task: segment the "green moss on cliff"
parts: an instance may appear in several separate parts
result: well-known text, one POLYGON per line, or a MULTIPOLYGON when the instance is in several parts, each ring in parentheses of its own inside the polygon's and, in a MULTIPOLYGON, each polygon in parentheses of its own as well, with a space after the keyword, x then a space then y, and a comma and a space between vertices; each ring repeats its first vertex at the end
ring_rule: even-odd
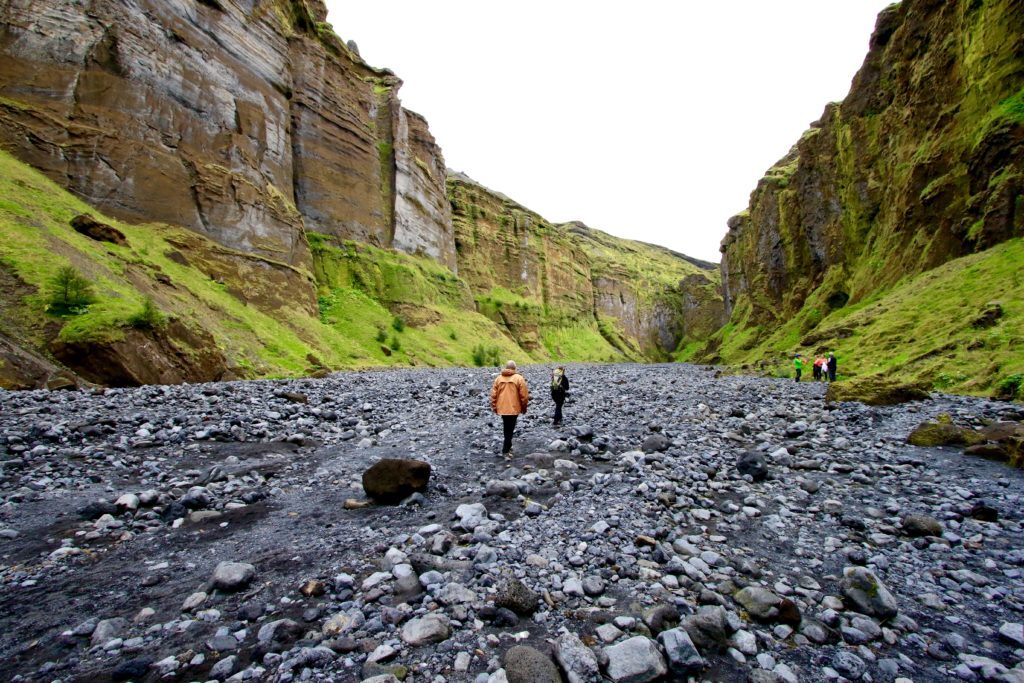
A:
POLYGON ((571 347, 580 358, 665 359, 682 340, 705 337, 721 323, 721 297, 717 290, 718 272, 711 264, 700 265, 661 247, 618 238, 576 223, 554 225, 508 198, 458 175, 448 178, 448 192, 453 214, 460 275, 472 290, 480 312, 505 327, 536 358, 564 354, 571 347), (588 331, 570 346, 566 336, 583 329, 588 331))
POLYGON ((779 327, 749 347, 743 348, 756 336, 755 327, 729 325, 722 331, 721 357, 728 362, 749 367, 784 365, 796 351, 811 354, 835 350, 840 360, 840 374, 848 376, 875 375, 891 376, 947 391, 989 394, 1002 380, 1024 371, 1024 276, 1020 276, 1020 264, 1024 262, 1024 240, 1013 239, 986 251, 951 261, 935 269, 906 279, 889 291, 830 313, 808 334, 803 333, 799 317, 779 327))
POLYGON ((958 287, 955 279, 977 277, 959 258, 979 251, 978 269, 999 271, 1003 252, 984 250, 1024 234, 1024 65, 1015 46, 1024 31, 1024 17, 1011 1, 947 3, 907 3, 886 9, 878 24, 886 39, 876 41, 844 102, 830 105, 788 156, 771 169, 753 193, 749 209, 729 223, 733 227, 723 244, 733 306, 730 324, 697 356, 771 370, 795 350, 843 348, 842 372, 905 372, 945 389, 982 392, 1019 361, 998 335, 1016 336, 1012 299, 1020 291, 1004 292, 997 283, 979 282, 958 287), (1004 320, 990 329, 954 329, 949 318, 951 305, 961 315, 1007 296, 1004 320), (922 298, 906 302, 910 290, 922 298), (943 38, 922 41, 922 34, 943 38))

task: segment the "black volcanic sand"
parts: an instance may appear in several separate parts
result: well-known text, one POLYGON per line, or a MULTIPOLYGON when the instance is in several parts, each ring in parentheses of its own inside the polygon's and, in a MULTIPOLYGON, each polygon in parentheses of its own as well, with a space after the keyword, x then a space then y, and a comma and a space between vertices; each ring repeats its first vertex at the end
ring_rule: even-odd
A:
MULTIPOLYGON (((555 657, 553 641, 564 630, 579 637, 612 681, 604 649, 717 615, 728 625, 715 643, 698 644, 705 666, 698 678, 721 681, 850 680, 1024 680, 1024 528, 1021 523, 1024 473, 947 448, 918 449, 903 442, 914 425, 945 412, 964 425, 1022 417, 1020 405, 949 396, 902 406, 825 405, 823 384, 720 376, 709 368, 680 365, 569 366, 572 388, 563 427, 553 428, 546 366, 525 369, 534 400, 520 423, 510 462, 498 455, 501 426, 486 404, 494 369, 418 370, 337 374, 322 380, 266 381, 81 392, 0 392, 0 675, 5 680, 213 679, 360 681, 378 673, 403 673, 408 681, 500 681, 523 664, 504 654, 518 643, 555 657), (421 458, 434 467, 428 490, 406 505, 344 509, 346 499, 363 500, 361 473, 380 457, 421 458), (868 568, 892 594, 899 611, 895 618, 861 616, 842 592, 843 570, 856 565, 868 568), (760 586, 797 607, 801 622, 759 621, 732 596, 746 586, 760 586), (543 597, 533 617, 494 609, 495 593, 514 576, 543 597), (439 643, 415 644, 402 629, 429 611, 444 616, 451 630, 439 643), (256 576, 234 593, 212 588, 211 575, 221 561, 250 563, 256 576), (754 450, 768 478, 757 481, 736 471, 737 459, 754 450), (480 502, 487 513, 462 529, 455 509, 480 502), (924 535, 911 535, 910 512, 938 525, 924 535), (423 592, 398 578, 410 566, 427 586, 423 592), (996 511, 995 522, 973 519, 979 501, 996 511), (109 506, 124 494, 143 494, 142 505, 109 506), (182 603, 197 591, 208 596, 186 613, 182 603)), ((664 650, 636 663, 656 672, 664 650)))

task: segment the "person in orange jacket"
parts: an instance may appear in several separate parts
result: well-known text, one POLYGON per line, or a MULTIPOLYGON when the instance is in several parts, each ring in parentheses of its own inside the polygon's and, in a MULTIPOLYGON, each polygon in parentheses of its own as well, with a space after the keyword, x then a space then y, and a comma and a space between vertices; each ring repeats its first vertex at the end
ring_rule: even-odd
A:
POLYGON ((513 360, 508 360, 505 367, 493 383, 490 398, 492 410, 502 417, 504 439, 502 449, 502 454, 507 456, 511 454, 512 438, 519 414, 526 414, 529 398, 529 394, 527 384, 523 376, 517 373, 517 366, 513 360))

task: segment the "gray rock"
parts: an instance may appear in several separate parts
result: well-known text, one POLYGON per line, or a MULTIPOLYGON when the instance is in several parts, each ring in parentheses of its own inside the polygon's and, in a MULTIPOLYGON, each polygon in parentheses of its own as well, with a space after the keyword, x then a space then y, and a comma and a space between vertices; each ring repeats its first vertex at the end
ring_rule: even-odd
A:
POLYGON ((212 584, 214 588, 224 591, 236 591, 246 587, 255 575, 255 568, 253 564, 225 561, 217 564, 212 577, 212 584))
POLYGON ((210 676, 217 680, 224 680, 236 672, 238 667, 239 661, 238 657, 233 654, 216 662, 210 670, 210 676))
POLYGON ((1024 646, 1024 624, 1020 623, 1005 622, 999 627, 999 632, 1002 637, 1020 646, 1024 646))
POLYGON ((655 642, 645 636, 636 636, 625 641, 605 648, 605 652, 608 656, 607 675, 614 683, 648 683, 666 674, 668 670, 664 658, 655 642))
POLYGON ((859 680, 866 669, 866 663, 858 656, 847 650, 840 650, 835 655, 831 661, 832 667, 842 675, 854 680, 859 680))
POLYGON ((456 508, 455 513, 459 521, 454 525, 467 531, 472 531, 477 527, 486 522, 488 513, 485 507, 482 503, 475 503, 473 504, 461 504, 456 508))
POLYGON ((576 635, 570 632, 563 632, 554 642, 554 651, 556 660, 565 673, 569 683, 592 683, 600 680, 600 674, 597 659, 592 650, 585 645, 576 635))
POLYGON ((120 637, 127 630, 128 622, 125 618, 118 618, 99 620, 91 634, 91 644, 94 646, 100 646, 111 640, 120 637))
POLYGON ((401 635, 403 641, 410 645, 415 646, 441 642, 450 637, 451 630, 448 618, 442 614, 431 613, 419 618, 410 620, 403 628, 401 635))
POLYGON ((671 446, 671 440, 664 435, 659 433, 655 433, 647 437, 644 441, 641 447, 644 453, 651 453, 665 451, 671 446))
POLYGON ((893 596, 889 590, 874 573, 863 567, 846 567, 844 571, 844 577, 841 583, 842 593, 848 601, 851 609, 884 621, 895 617, 898 612, 898 606, 893 596))
POLYGON ((668 661, 669 669, 675 674, 681 676, 687 676, 699 673, 705 668, 706 664, 686 631, 680 627, 659 633, 658 639, 665 651, 668 661))
POLYGON ((683 620, 682 627, 687 633, 699 651, 706 654, 720 651, 728 647, 729 632, 726 611, 722 606, 706 606, 700 608, 696 614, 688 616, 683 620))
POLYGON ((504 656, 504 667, 508 683, 561 683, 561 677, 556 666, 549 657, 533 647, 521 645, 517 645, 509 649, 504 656))

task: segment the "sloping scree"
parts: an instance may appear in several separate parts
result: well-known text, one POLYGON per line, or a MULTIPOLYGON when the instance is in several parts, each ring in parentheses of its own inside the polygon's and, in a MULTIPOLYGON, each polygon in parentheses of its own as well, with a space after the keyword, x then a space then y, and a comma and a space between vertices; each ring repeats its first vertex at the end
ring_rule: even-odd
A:
POLYGON ((972 431, 1022 418, 1020 405, 948 396, 891 407, 825 402, 823 385, 729 376, 688 365, 569 366, 573 387, 562 428, 551 427, 545 366, 524 369, 537 397, 519 424, 510 461, 500 456, 501 424, 486 404, 492 368, 345 373, 314 379, 56 392, 0 392, 0 679, 14 681, 177 680, 360 681, 364 679, 493 683, 510 679, 504 663, 522 653, 569 681, 672 679, 688 675, 711 681, 914 680, 1021 680, 1024 654, 1024 472, 947 447, 915 447, 905 442, 913 427, 943 415, 972 431), (420 460, 432 468, 429 485, 399 505, 382 506, 367 498, 361 476, 374 462, 398 458, 420 460), (745 475, 735 467, 743 454, 753 454, 770 476, 745 475), (238 569, 224 582, 213 580, 217 566, 238 569), (765 622, 751 618, 766 605, 765 622))

